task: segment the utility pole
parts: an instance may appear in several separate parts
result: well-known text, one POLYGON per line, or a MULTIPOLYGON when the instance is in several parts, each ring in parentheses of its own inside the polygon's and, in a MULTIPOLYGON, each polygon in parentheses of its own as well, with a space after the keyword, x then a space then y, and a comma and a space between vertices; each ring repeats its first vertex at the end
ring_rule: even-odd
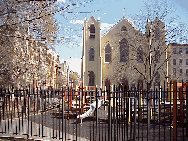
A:
MULTIPOLYGON (((68 66, 67 71, 67 88, 69 85, 69 64, 71 64, 67 62, 67 68, 68 66)), ((71 58, 70 56, 69 58, 71 58)))
POLYGON ((150 36, 149 34, 149 72, 150 70, 149 75, 149 84, 147 81, 147 97, 148 101, 147 99, 147 104, 148 110, 147 108, 148 112, 148 118, 147 116, 148 120, 148 127, 147 132, 148 130, 148 135, 147 139, 149 140, 150 136, 150 96, 151 82, 151 75, 152 67, 151 69, 152 61, 152 56, 151 52, 152 52, 151 46, 152 36, 152 24, 149 30, 150 34, 149 32, 150 36))
POLYGON ((68 64, 67 73, 67 88, 69 85, 69 66, 68 64))

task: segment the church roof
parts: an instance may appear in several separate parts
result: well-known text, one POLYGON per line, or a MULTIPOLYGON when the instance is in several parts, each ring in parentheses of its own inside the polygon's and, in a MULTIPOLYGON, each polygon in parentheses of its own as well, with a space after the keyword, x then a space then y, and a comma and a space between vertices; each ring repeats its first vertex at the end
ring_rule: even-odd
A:
POLYGON ((89 20, 93 20, 91 21, 96 22, 95 18, 93 17, 95 16, 91 16, 89 20))
POLYGON ((126 19, 123 17, 124 18, 120 20, 116 23, 108 30, 101 36, 104 37, 105 36, 110 32, 119 24, 124 21, 131 25, 134 29, 138 31, 139 30, 135 27, 137 26, 134 26, 133 22, 129 21, 131 20, 126 19))

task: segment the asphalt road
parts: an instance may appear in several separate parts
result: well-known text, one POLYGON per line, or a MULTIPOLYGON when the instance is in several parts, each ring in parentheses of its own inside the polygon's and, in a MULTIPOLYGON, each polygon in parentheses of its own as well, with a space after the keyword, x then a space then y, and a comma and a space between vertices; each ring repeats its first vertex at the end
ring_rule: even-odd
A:
MULTIPOLYGON (((107 112, 108 110, 107 108, 105 111, 103 105, 98 111, 98 123, 95 117, 93 116, 89 117, 82 120, 82 124, 80 119, 71 119, 67 120, 67 119, 62 120, 62 118, 57 118, 50 114, 52 111, 30 117, 32 118, 29 119, 37 123, 51 128, 55 130, 54 135, 56 137, 58 130, 67 133, 81 137, 91 140, 105 140, 110 141, 110 138, 112 141, 117 140, 133 140, 134 136, 137 140, 147 140, 147 134, 151 141, 152 140, 162 140, 169 141, 173 140, 173 129, 170 129, 170 127, 155 125, 151 122, 150 130, 148 132, 147 127, 147 121, 139 122, 137 121, 135 126, 133 122, 128 124, 126 123, 126 119, 121 122, 118 122, 118 120, 112 120, 110 127, 109 129, 109 124, 107 112), (134 126, 136 130, 136 136, 134 133, 134 126), (171 133, 171 139, 170 136, 170 131, 171 133)), ((183 129, 182 127, 178 127, 177 130, 178 137, 177 140, 183 140, 183 129)), ((68 135, 65 134, 65 139, 68 139, 68 135)), ((184 128, 184 136, 185 134, 186 130, 184 128)))

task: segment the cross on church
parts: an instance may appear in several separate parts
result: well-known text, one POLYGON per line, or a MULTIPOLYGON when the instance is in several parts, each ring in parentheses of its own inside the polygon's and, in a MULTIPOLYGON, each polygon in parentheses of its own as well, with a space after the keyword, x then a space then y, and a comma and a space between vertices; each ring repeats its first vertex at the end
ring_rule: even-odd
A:
POLYGON ((122 10, 124 11, 123 18, 125 18, 125 8, 122 10))

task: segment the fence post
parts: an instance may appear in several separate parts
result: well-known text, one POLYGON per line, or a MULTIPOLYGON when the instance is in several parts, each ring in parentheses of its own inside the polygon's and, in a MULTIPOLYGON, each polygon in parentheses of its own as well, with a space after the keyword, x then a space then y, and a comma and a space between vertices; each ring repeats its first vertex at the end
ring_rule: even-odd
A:
POLYGON ((142 95, 140 90, 139 92, 141 93, 138 93, 138 96, 139 100, 138 98, 139 102, 138 100, 139 108, 139 112, 138 110, 139 114, 139 121, 142 121, 142 95))
MULTIPOLYGON (((136 106, 137 98, 135 96, 135 92, 134 95, 134 130, 133 137, 133 141, 136 141, 136 106)), ((138 130, 139 130, 139 129, 138 128, 138 130)))
POLYGON ((186 136, 188 136, 188 86, 186 86, 186 136))
POLYGON ((109 84, 108 91, 107 90, 108 94, 107 94, 109 102, 108 107, 108 122, 109 120, 108 125, 108 141, 112 140, 111 139, 111 96, 110 92, 111 94, 110 89, 111 91, 110 86, 109 84))
POLYGON ((177 141, 177 82, 174 81, 173 84, 173 141, 177 141))
POLYGON ((148 123, 147 128, 147 140, 149 141, 150 139, 149 140, 150 134, 150 85, 152 84, 147 84, 147 108, 148 112, 147 110, 148 114, 147 117, 148 121, 147 125, 148 123))
POLYGON ((129 93, 128 98, 129 96, 128 100, 129 106, 128 105, 129 109, 129 114, 128 123, 132 122, 131 121, 131 116, 132 118, 131 111, 132 109, 131 104, 130 91, 127 93, 129 93))
MULTIPOLYGON (((62 139, 63 141, 64 128, 64 88, 62 86, 62 98, 61 96, 62 104, 62 108, 61 106, 62 110, 61 108, 62 112, 62 122, 61 124, 62 128, 61 126, 62 132, 62 139)), ((77 122, 76 125, 77 127, 77 122)), ((60 126, 60 125, 59 124, 59 126, 60 126)), ((77 128, 76 129, 77 131, 77 128)), ((77 134, 76 135, 77 137, 77 134)))
POLYGON ((98 118, 98 99, 97 90, 97 86, 95 91, 96 95, 96 115, 95 113, 96 117, 96 126, 97 128, 98 118))
POLYGON ((72 94, 73 96, 72 91, 72 86, 70 90, 70 96, 69 94, 70 102, 69 100, 70 104, 70 108, 72 108, 72 94))
POLYGON ((183 109, 184 111, 183 106, 183 83, 182 81, 182 86, 179 91, 180 97, 179 96, 180 102, 180 124, 183 125, 183 109))
MULTIPOLYGON (((30 101, 29 103, 30 97, 30 86, 28 91, 28 89, 26 89, 26 91, 28 98, 28 114, 27 112, 28 120, 28 128, 27 137, 30 137, 29 136, 29 122, 30 118, 29 120, 30 108, 30 101)), ((28 139, 29 138, 27 138, 27 139, 28 139)))

